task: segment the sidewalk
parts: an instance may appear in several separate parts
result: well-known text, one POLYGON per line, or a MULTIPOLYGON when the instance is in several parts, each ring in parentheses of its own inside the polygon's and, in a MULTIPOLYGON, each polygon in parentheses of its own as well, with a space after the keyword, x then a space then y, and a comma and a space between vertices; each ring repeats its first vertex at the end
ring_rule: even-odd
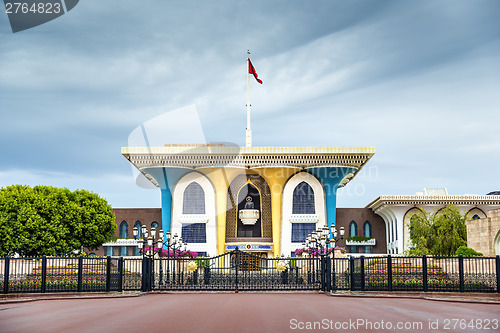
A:
POLYGON ((392 292, 370 291, 338 291, 335 293, 330 293, 330 296, 337 297, 357 297, 380 298, 405 298, 422 299, 440 301, 458 302, 477 303, 496 304, 500 304, 500 293, 460 293, 446 292, 448 293, 440 292, 392 292))
POLYGON ((133 297, 137 297, 148 293, 134 291, 132 292, 97 292, 87 293, 83 292, 79 293, 74 292, 68 293, 44 293, 0 294, 0 305, 3 304, 19 303, 46 300, 74 299, 97 299, 110 298, 133 297))
MULTIPOLYGON (((496 304, 500 304, 500 293, 463 293, 415 292, 382 292, 338 291, 338 292, 324 294, 333 297, 350 297, 379 298, 393 298, 422 299, 440 301, 473 303, 496 304)), ((0 305, 4 304, 19 303, 46 300, 75 299, 101 299, 108 298, 137 297, 147 295, 148 293, 133 291, 127 292, 112 292, 76 293, 14 294, 0 294, 0 305)), ((155 291, 148 294, 207 294, 213 294, 222 293, 215 291, 191 291, 193 292, 177 291, 161 292, 155 291)), ((317 292, 286 292, 280 291, 275 294, 281 294, 285 293, 294 294, 309 294, 317 292)), ((273 294, 273 292, 247 291, 249 292, 239 291, 239 293, 250 293, 273 294)), ((226 294, 235 292, 221 292, 226 294)), ((317 293, 323 294, 321 291, 317 293)))

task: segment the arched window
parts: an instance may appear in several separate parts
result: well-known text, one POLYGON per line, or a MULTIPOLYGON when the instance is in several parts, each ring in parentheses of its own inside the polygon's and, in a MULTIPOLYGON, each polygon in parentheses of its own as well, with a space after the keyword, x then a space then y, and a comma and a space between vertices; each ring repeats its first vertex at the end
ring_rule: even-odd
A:
MULTIPOLYGON (((142 238, 142 224, 139 220, 135 222, 134 227, 138 229, 137 239, 138 239, 142 238)), ((133 255, 136 256, 140 256, 141 254, 139 249, 136 245, 133 249, 133 255)))
POLYGON ((472 218, 472 220, 475 220, 480 219, 479 215, 475 214, 472 218))
POLYGON ((126 221, 122 221, 120 225, 119 234, 119 238, 124 239, 128 238, 128 223, 126 221))
POLYGON ((151 223, 151 228, 153 228, 158 229, 159 225, 158 222, 154 221, 151 223))
POLYGON ((349 235, 350 237, 357 236, 357 223, 355 221, 351 221, 349 225, 349 235))
MULTIPOLYGON (((349 237, 352 237, 357 236, 357 224, 355 221, 351 221, 349 225, 349 237)), ((352 253, 357 253, 358 251, 358 247, 356 246, 351 246, 353 245, 349 246, 349 252, 352 253)))
MULTIPOLYGON (((365 222, 363 225, 363 236, 366 237, 372 238, 372 227, 370 222, 369 221, 365 221, 365 222)), ((372 253, 372 247, 367 245, 368 246, 364 246, 363 252, 366 253, 372 253)))
POLYGON ((135 222, 134 227, 138 229, 137 239, 142 238, 142 224, 139 220, 135 222))
POLYGON ((193 182, 187 186, 184 192, 183 199, 183 214, 205 214, 205 194, 203 189, 197 182, 193 182))
POLYGON ((363 236, 366 237, 372 237, 372 227, 370 222, 366 220, 363 226, 363 236))
POLYGON ((315 214, 314 191, 310 185, 303 181, 297 185, 293 192, 293 203, 292 214, 315 214))

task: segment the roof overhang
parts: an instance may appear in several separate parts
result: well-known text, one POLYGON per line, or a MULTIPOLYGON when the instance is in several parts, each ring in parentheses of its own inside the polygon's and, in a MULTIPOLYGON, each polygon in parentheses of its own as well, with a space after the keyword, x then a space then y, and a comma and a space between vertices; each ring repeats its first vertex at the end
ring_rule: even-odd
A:
POLYGON ((178 146, 154 147, 122 147, 122 155, 154 184, 158 186, 157 182, 143 169, 157 167, 169 167, 184 168, 194 170, 208 168, 227 168, 225 167, 252 169, 273 167, 294 168, 303 169, 323 167, 350 167, 356 170, 348 174, 342 180, 339 186, 344 186, 356 175, 375 153, 375 147, 238 147, 186 145, 178 146))
POLYGON ((441 206, 448 205, 462 206, 469 205, 500 205, 500 195, 454 195, 440 196, 418 195, 383 195, 378 197, 366 206, 365 208, 370 208, 375 212, 385 206, 403 206, 401 205, 410 206, 441 205, 441 206))

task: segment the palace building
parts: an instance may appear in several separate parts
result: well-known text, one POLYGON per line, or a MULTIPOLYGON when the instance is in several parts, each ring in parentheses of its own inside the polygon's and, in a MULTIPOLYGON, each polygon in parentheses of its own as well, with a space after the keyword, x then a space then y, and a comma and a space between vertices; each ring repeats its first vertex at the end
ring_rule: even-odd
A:
MULTIPOLYGON (((161 194, 161 226, 165 232, 170 231, 179 235, 188 243, 191 250, 210 255, 221 254, 236 248, 268 257, 284 254, 291 255, 297 248, 301 248, 305 238, 309 233, 320 227, 336 225, 337 209, 336 201, 337 189, 346 185, 352 180, 376 152, 373 147, 230 147, 223 145, 165 145, 165 147, 124 147, 121 154, 158 188, 161 194)), ((371 234, 373 226, 368 219, 358 223, 371 234)), ((381 219, 368 212, 373 223, 383 224, 381 219)), ((120 246, 119 241, 104 246, 120 246)), ((369 254, 375 244, 367 245, 369 254)), ((123 241, 122 247, 131 246, 123 241)))

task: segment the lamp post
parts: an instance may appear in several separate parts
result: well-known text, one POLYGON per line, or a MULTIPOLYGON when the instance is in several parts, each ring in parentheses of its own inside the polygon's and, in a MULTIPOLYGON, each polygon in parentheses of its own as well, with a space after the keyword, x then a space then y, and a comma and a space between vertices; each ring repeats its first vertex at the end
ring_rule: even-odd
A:
MULTIPOLYGON (((149 234, 146 225, 142 225, 141 230, 141 238, 137 239, 139 232, 137 227, 133 227, 133 237, 137 240, 138 246, 142 253, 143 259, 147 257, 151 263, 156 253, 160 254, 165 247, 167 250, 167 257, 170 258, 170 251, 172 251, 172 257, 176 257, 177 252, 185 251, 187 248, 187 243, 183 241, 181 236, 180 238, 176 233, 172 238, 170 231, 167 231, 166 236, 161 228, 157 234, 156 228, 152 227, 149 234), (152 246, 156 244, 156 249, 152 246), (145 248, 146 244, 148 248, 145 248)), ((159 284, 163 286, 163 268, 162 261, 160 259, 159 284)), ((167 284, 169 281, 170 269, 167 263, 167 284)), ((150 269, 151 277, 154 272, 150 269)), ((174 267, 174 277, 175 275, 175 264, 174 267)))
POLYGON ((152 246, 156 235, 156 228, 151 228, 151 235, 148 231, 146 225, 142 225, 141 230, 141 238, 138 239, 139 231, 137 227, 133 227, 133 236, 136 241, 137 239, 137 244, 139 249, 143 256, 143 258, 146 257, 152 258, 155 254, 152 246), (147 248, 144 246, 148 246, 147 248))
MULTIPOLYGON (((310 233, 306 238, 305 242, 303 245, 313 257, 319 255, 321 256, 321 269, 318 273, 322 276, 322 286, 323 290, 328 291, 330 290, 330 260, 326 256, 331 248, 332 250, 332 257, 335 258, 335 243, 339 240, 336 227, 333 225, 329 228, 325 226, 310 233)), ((335 278, 335 264, 333 260, 333 284, 336 289, 335 278)), ((340 227, 340 239, 343 239, 345 231, 344 227, 340 227)))
POLYGON ((323 227, 316 230, 312 232, 306 237, 305 242, 301 245, 310 251, 309 252, 314 256, 317 255, 326 255, 330 249, 330 248, 334 249, 335 243, 339 240, 343 238, 345 231, 344 227, 340 227, 340 238, 338 238, 338 233, 336 228, 333 224, 330 229, 327 227, 323 227), (330 239, 330 234, 332 236, 330 239))
POLYGON ((332 237, 330 241, 330 242, 334 244, 333 245, 332 247, 333 249, 332 254, 334 259, 335 257, 335 250, 334 252, 335 247, 335 243, 340 240, 342 240, 345 233, 345 229, 344 227, 340 227, 339 231, 340 233, 340 239, 337 237, 338 235, 336 227, 333 224, 331 227, 331 231, 332 237))
MULTIPOLYGON (((170 231, 167 231, 165 239, 162 238, 161 246, 164 246, 167 250, 167 258, 171 258, 170 257, 171 250, 174 258, 176 257, 176 253, 181 251, 185 251, 187 248, 187 243, 182 240, 182 237, 180 237, 175 233, 172 237, 170 231)), ((160 282, 159 280, 160 285, 163 285, 163 274, 162 266, 160 260, 160 282)), ((167 261, 167 283, 170 283, 170 267, 167 261)), ((175 280, 175 263, 173 266, 174 282, 175 280)), ((160 242, 158 242, 158 247, 160 247, 160 242)), ((161 234, 163 235, 163 230, 161 230, 161 234)))

